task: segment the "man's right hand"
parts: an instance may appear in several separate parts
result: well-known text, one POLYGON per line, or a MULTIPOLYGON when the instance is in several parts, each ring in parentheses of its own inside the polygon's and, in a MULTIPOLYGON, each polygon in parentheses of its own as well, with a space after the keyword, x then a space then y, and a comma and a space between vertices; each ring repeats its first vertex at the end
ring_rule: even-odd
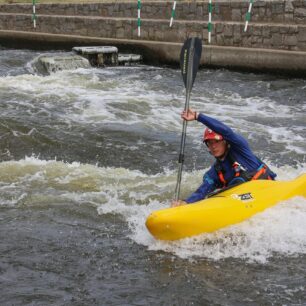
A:
POLYGON ((181 118, 185 120, 190 121, 197 120, 197 114, 198 116, 197 112, 193 111, 192 109, 188 109, 187 111, 184 110, 181 114, 181 118))
POLYGON ((184 205, 188 204, 184 201, 180 200, 175 201, 175 200, 171 202, 171 207, 175 207, 184 205))

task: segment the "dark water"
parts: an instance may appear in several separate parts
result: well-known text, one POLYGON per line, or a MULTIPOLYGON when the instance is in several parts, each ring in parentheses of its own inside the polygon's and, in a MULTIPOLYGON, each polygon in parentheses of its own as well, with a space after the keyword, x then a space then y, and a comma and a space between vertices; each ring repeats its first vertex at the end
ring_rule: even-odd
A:
MULTIPOLYGON (((0 48, 0 236, 1 261, 0 265, 1 305, 306 305, 305 291, 306 287, 306 200, 301 197, 288 200, 245 222, 215 233, 169 243, 154 240, 146 230, 144 222, 151 211, 168 206, 174 192, 181 127, 180 113, 183 107, 185 93, 179 70, 144 66, 63 71, 46 76, 35 74, 32 69, 39 52, 0 48)), ((305 172, 306 81, 269 75, 232 72, 225 70, 200 70, 193 89, 191 104, 193 108, 219 118, 243 134, 249 141, 255 152, 269 163, 280 179, 291 179, 305 172)), ((182 196, 186 196, 200 184, 203 171, 213 162, 201 143, 202 126, 193 122, 188 127, 185 170, 183 176, 182 196)))

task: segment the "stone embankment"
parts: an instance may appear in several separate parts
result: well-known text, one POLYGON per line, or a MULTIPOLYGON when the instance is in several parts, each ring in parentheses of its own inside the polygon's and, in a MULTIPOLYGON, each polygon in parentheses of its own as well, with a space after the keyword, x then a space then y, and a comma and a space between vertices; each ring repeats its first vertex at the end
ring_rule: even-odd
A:
POLYGON ((142 1, 141 16, 141 29, 139 38, 137 27, 137 1, 129 2, 110 2, 86 4, 36 4, 36 28, 32 27, 32 4, 22 4, 0 5, 0 41, 25 41, 63 44, 102 45, 113 45, 123 48, 132 49, 142 53, 147 61, 155 60, 161 63, 178 63, 181 45, 187 37, 198 36, 203 40, 204 48, 202 59, 202 64, 209 66, 242 68, 249 69, 286 71, 306 75, 306 0, 273 1, 254 1, 251 15, 251 19, 246 32, 244 31, 246 14, 248 10, 249 1, 213 1, 211 44, 208 44, 208 1, 178 1, 173 26, 169 27, 173 1, 142 1))

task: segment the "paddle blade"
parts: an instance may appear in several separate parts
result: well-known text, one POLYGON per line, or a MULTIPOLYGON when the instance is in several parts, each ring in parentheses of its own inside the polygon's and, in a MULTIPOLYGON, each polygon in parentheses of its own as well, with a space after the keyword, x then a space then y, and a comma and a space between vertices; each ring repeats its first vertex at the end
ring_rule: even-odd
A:
POLYGON ((200 39, 196 37, 194 37, 186 40, 181 50, 180 59, 180 64, 183 80, 187 91, 190 91, 193 85, 198 69, 201 57, 202 49, 202 43, 200 39))

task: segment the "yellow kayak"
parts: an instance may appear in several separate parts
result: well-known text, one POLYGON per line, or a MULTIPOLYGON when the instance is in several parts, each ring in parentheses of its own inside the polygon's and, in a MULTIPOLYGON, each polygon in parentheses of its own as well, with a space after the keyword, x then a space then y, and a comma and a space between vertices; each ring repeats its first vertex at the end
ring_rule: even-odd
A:
POLYGON ((163 209, 154 212, 146 219, 146 225, 151 234, 156 238, 162 240, 175 240, 217 230, 224 227, 238 223, 280 202, 295 196, 302 196, 306 197, 306 173, 293 180, 289 181, 280 181, 260 180, 250 181, 223 191, 213 196, 195 203, 172 208, 163 209))

